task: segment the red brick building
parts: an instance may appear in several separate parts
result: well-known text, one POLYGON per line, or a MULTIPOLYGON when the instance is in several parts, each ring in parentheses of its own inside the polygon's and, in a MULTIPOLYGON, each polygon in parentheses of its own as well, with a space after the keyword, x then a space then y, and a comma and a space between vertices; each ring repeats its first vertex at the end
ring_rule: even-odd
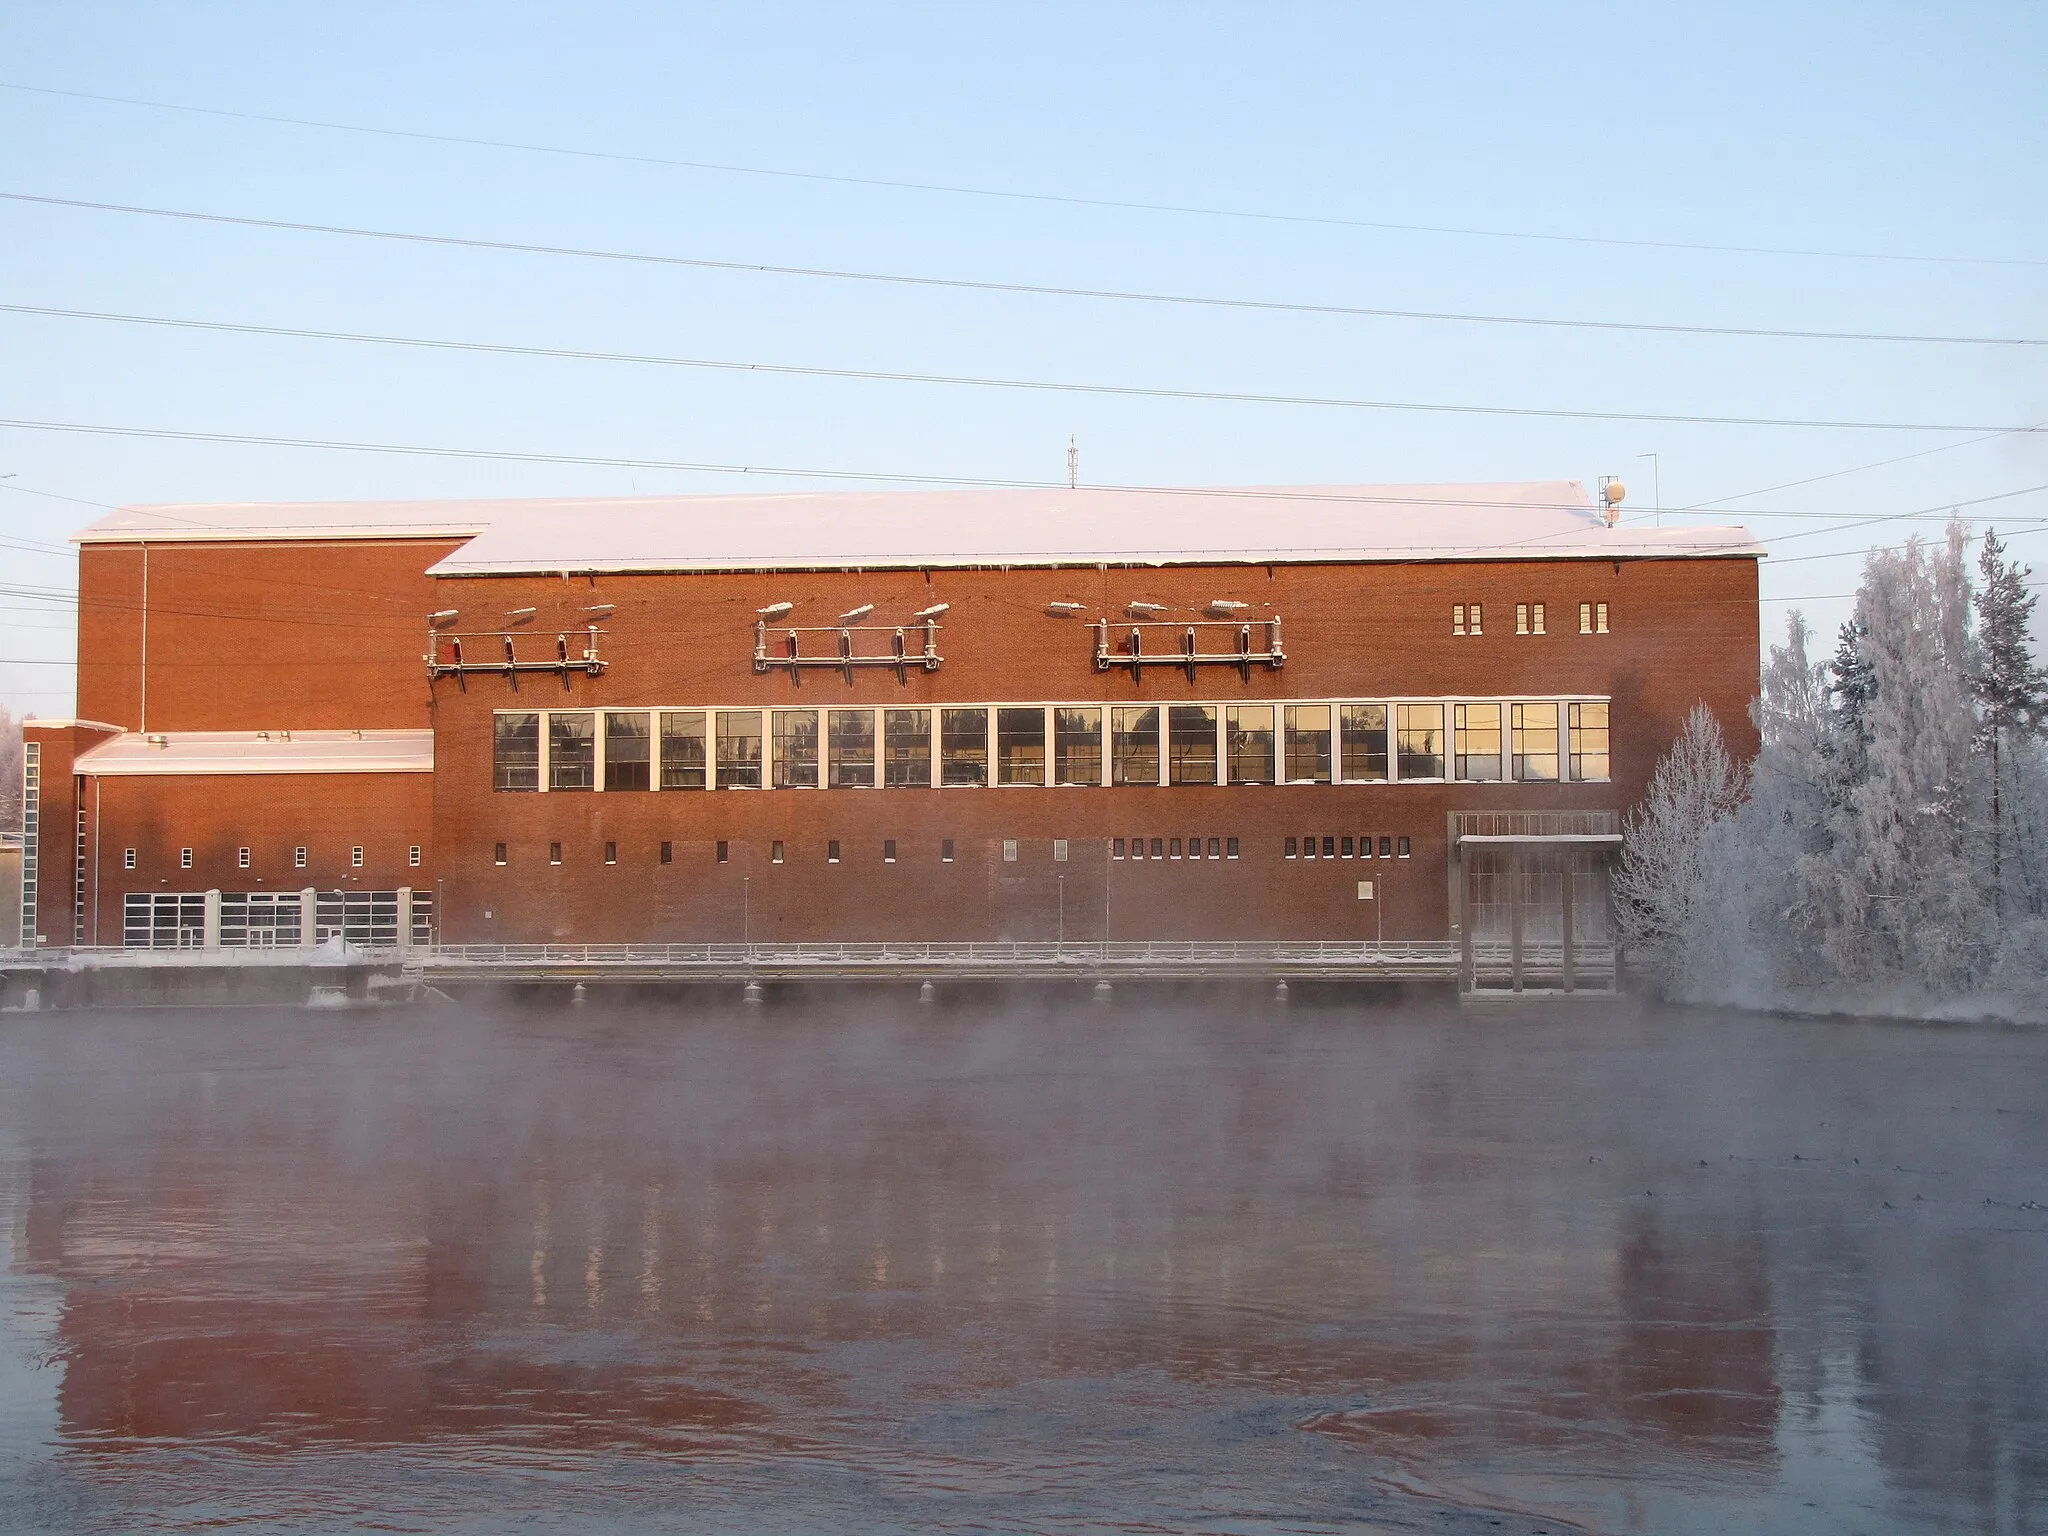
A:
POLYGON ((1582 486, 1558 485, 948 492, 124 509, 81 532, 78 721, 30 726, 29 928, 44 944, 307 943, 330 931, 376 942, 912 939, 1439 938, 1531 923, 1543 932, 1605 932, 1605 868, 1619 824, 1690 707, 1704 700, 1736 744, 1752 743, 1759 549, 1743 530, 1612 527, 1582 486))

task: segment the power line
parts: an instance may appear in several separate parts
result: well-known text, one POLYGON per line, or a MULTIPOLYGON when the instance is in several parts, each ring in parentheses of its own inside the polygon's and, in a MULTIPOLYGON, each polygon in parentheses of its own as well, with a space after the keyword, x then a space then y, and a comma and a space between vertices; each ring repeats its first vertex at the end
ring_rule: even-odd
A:
POLYGON ((1929 431, 1987 431, 1987 435, 2044 430, 2036 425, 1991 429, 1928 423, 1714 416, 1695 414, 1627 412, 1314 396, 848 368, 742 360, 698 358, 265 325, 0 303, 0 312, 186 330, 481 354, 789 376, 1216 403, 1386 411, 1412 411, 1654 423, 1814 429, 1929 431))
POLYGON ((1721 337, 1906 344, 2035 347, 2048 346, 2048 338, 1830 331, 1441 312, 1319 303, 1050 285, 641 253, 260 218, 0 191, 0 201, 260 229, 341 236, 464 249, 485 250, 707 270, 960 291, 1321 316, 1721 337))
POLYGON ((2030 267, 2048 265, 2041 259, 1984 257, 1691 242, 1411 223, 1025 191, 960 184, 838 174, 580 148, 214 108, 0 81, 0 89, 62 98, 245 121, 414 141, 744 176, 1075 207, 1325 227, 1617 248, 1925 264, 2030 267))

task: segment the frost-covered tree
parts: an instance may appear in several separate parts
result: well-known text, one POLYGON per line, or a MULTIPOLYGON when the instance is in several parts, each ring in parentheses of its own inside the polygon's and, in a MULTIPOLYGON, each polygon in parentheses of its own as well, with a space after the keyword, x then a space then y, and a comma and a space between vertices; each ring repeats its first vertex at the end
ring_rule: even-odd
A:
POLYGON ((20 830, 23 759, 21 726, 4 706, 0 706, 0 830, 12 832, 20 830))
POLYGON ((1987 530, 1977 565, 1983 582, 1976 595, 1977 651, 1972 681, 1981 712, 1979 740, 1990 758, 1991 889, 1994 908, 2002 914, 2006 897, 2005 833, 2012 814, 2005 786, 2010 772, 2010 744, 2017 735, 2037 735, 2048 721, 2048 674, 2034 660, 2029 626, 2037 597, 2025 586, 2032 569, 2009 560, 1994 530, 1987 530))
POLYGON ((1705 862, 1709 829, 1733 812, 1745 793, 1745 775, 1729 753, 1718 722, 1702 703, 1692 709, 1677 740, 1656 766, 1643 801, 1627 817, 1621 857, 1613 881, 1617 920, 1632 959, 1649 969, 1668 993, 1678 996, 1698 996, 1692 962, 1698 951, 1697 936, 1719 894, 1708 879, 1705 862))

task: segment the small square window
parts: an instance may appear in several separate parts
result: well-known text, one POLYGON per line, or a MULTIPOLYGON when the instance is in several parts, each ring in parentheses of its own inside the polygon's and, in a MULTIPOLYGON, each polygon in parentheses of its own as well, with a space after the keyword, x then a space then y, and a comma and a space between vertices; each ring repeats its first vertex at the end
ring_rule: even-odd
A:
POLYGON ((1018 841, 1014 839, 1005 839, 1002 843, 1002 857, 1005 862, 1016 862, 1018 858, 1018 841))
POLYGON ((1327 859, 1336 857, 1336 841, 1334 836, 1323 836, 1322 841, 1322 856, 1327 859))
POLYGON ((1355 850, 1354 838, 1348 835, 1341 838, 1340 856, 1344 858, 1353 858, 1355 850))
POLYGON ((1182 840, 1177 837, 1170 840, 1169 853, 1169 859, 1178 860, 1182 857, 1182 840))
POLYGON ((1114 838, 1112 845, 1112 859, 1125 859, 1126 842, 1124 838, 1114 838))
POLYGON ((1464 604, 1454 604, 1452 610, 1452 635, 1457 636, 1462 636, 1466 634, 1466 610, 1464 604))
POLYGON ((496 842, 494 848, 494 863, 499 866, 505 866, 508 862, 508 845, 504 842, 496 842))
POLYGON ((942 839, 941 856, 942 862, 952 862, 955 857, 955 847, 953 838, 942 839))
POLYGON ((364 848, 359 845, 351 848, 351 868, 361 868, 364 864, 364 848))
POLYGON ((1532 632, 1537 635, 1544 635, 1546 631, 1546 605, 1540 601, 1532 605, 1532 632))
POLYGON ((560 865, 562 861, 562 844, 558 841, 552 841, 549 845, 549 861, 551 865, 560 865))
POLYGON ((1231 859, 1237 859, 1240 855, 1239 838, 1231 837, 1226 840, 1226 856, 1231 859))
POLYGON ((1054 839, 1053 844, 1053 858, 1055 862, 1066 862, 1068 858, 1068 839, 1054 839))
POLYGON ((238 868, 247 869, 251 867, 251 850, 247 847, 240 847, 238 851, 238 868))
POLYGON ((1600 602, 1595 605, 1595 632, 1601 634, 1609 633, 1609 618, 1608 603, 1600 602))
POLYGON ((189 869, 193 867, 193 851, 189 846, 180 849, 180 869, 189 869))
POLYGON ((780 864, 784 862, 785 855, 784 844, 781 840, 771 841, 771 863, 780 864))
POLYGON ((1165 856, 1164 839, 1155 837, 1150 839, 1150 857, 1155 860, 1163 859, 1165 856))
MULTIPOLYGON (((294 847, 293 858, 293 864, 295 869, 303 869, 307 867, 308 861, 308 850, 305 846, 294 847)), ((502 854, 503 844, 499 845, 502 854)), ((504 862, 501 857, 500 862, 504 862)))
POLYGON ((1410 838, 1402 835, 1398 840, 1398 858, 1409 858, 1411 854, 1410 838))
POLYGON ((885 863, 894 863, 897 859, 897 842, 893 839, 886 839, 883 844, 883 858, 885 863))
POLYGON ((124 850, 123 859, 123 868, 127 870, 133 870, 137 868, 137 850, 129 848, 124 850))
POLYGON ((604 862, 609 865, 617 863, 617 843, 609 840, 604 843, 604 862))
MULTIPOLYGON (((1213 860, 1221 857, 1221 839, 1211 836, 1208 840, 1207 857, 1213 860)), ((1235 850, 1233 845, 1233 855, 1235 850)))
POLYGON ((729 862, 729 841, 720 840, 715 843, 715 854, 716 862, 721 863, 729 862))
POLYGON ((1290 836, 1284 839, 1284 857, 1290 859, 1298 858, 1298 841, 1296 837, 1290 836))
POLYGON ((1378 838, 1378 857, 1383 859, 1392 857, 1392 839, 1386 835, 1378 838))
POLYGON ((827 862, 835 864, 841 862, 841 847, 838 839, 828 840, 827 849, 827 862))
POLYGON ((422 845, 410 845, 408 855, 408 867, 418 868, 422 865, 422 845))
POLYGON ((673 847, 671 841, 662 841, 659 845, 658 859, 660 864, 665 865, 671 864, 673 859, 673 847))

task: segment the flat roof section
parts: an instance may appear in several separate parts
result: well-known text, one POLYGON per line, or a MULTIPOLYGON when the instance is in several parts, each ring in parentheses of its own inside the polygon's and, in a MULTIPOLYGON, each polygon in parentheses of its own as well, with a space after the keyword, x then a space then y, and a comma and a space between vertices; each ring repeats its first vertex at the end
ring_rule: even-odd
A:
POLYGON ((847 491, 586 499, 204 506, 122 509, 76 535, 79 541, 380 538, 437 534, 469 537, 469 542, 429 569, 436 576, 672 571, 1383 562, 1520 559, 1761 557, 1763 550, 1744 528, 1608 528, 1583 483, 1561 481, 1473 485, 847 491))
POLYGON ((124 733, 77 756, 72 767, 77 775, 99 777, 187 775, 240 775, 432 772, 434 743, 432 730, 297 731, 124 733))

